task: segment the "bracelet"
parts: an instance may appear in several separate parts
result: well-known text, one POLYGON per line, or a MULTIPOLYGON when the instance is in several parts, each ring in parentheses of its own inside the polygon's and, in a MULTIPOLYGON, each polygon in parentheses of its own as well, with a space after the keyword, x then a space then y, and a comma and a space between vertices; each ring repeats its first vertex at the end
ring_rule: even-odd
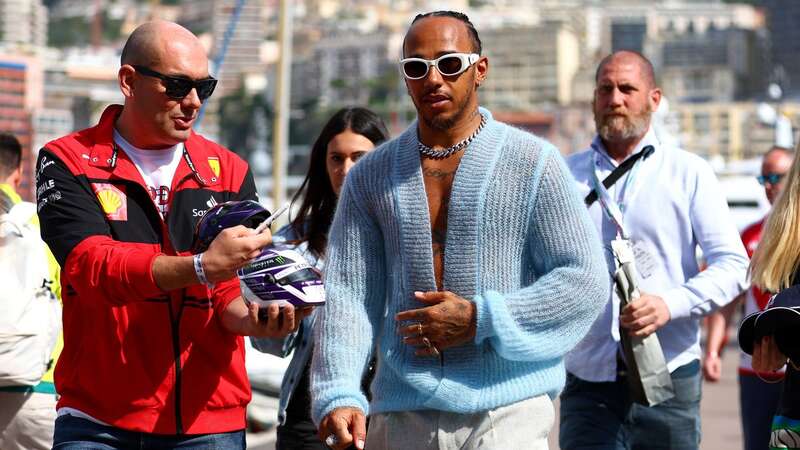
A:
POLYGON ((194 268, 198 281, 202 284, 206 285, 210 285, 209 281, 205 273, 202 263, 202 259, 203 253, 198 253, 193 256, 193 262, 194 268))

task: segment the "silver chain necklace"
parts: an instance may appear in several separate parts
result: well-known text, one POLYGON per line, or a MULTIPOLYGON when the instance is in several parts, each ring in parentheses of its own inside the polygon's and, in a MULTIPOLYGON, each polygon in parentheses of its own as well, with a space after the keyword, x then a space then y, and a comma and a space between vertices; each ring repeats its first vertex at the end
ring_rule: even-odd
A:
POLYGON ((467 138, 445 149, 439 150, 435 150, 419 141, 418 142, 418 151, 422 156, 433 159, 444 159, 461 150, 467 147, 477 136, 479 134, 486 123, 486 119, 485 116, 481 115, 481 121, 477 129, 467 138))

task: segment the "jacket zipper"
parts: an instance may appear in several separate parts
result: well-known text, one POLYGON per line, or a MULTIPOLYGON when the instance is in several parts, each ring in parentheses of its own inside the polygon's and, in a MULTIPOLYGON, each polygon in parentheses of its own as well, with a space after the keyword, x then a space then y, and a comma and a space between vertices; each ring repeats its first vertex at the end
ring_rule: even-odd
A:
MULTIPOLYGON (((175 370, 175 381, 174 390, 176 434, 180 435, 184 434, 182 415, 182 370, 180 344, 180 323, 184 307, 185 289, 181 290, 180 304, 178 308, 177 317, 173 310, 171 296, 168 304, 172 335, 175 370)), ((182 178, 176 181, 174 177, 170 187, 169 205, 171 210, 173 194, 182 183, 193 175, 202 183, 200 184, 205 184, 203 179, 196 170, 184 145, 183 156, 190 168, 192 174, 188 174, 182 178)), ((167 217, 161 217, 160 211, 155 211, 161 219, 163 241, 163 245, 167 246, 170 254, 178 255, 173 247, 167 217)))
MULTIPOLYGON (((177 314, 173 311, 173 296, 168 294, 169 301, 167 304, 171 327, 171 332, 175 371, 174 384, 174 403, 176 430, 176 434, 180 435, 184 434, 182 419, 181 395, 182 389, 182 372, 180 342, 180 323, 183 311, 185 291, 181 290, 181 297, 178 309, 177 314)), ((162 250, 169 255, 177 255, 171 243, 171 238, 166 220, 161 214, 154 202, 150 202, 152 208, 159 220, 161 226, 162 244, 162 250)), ((182 179, 177 184, 173 182, 170 188, 170 196, 169 201, 171 207, 172 194, 178 184, 184 180, 182 179)), ((140 183, 136 183, 145 189, 145 193, 149 198, 149 193, 146 188, 140 183)), ((111 159, 116 162, 116 156, 111 159)))
MULTIPOLYGON (((181 290, 180 297, 180 301, 176 314, 173 309, 173 297, 170 295, 170 300, 167 305, 168 307, 171 326, 172 342, 174 358, 175 376, 174 391, 176 434, 180 435, 184 434, 182 415, 182 371, 180 341, 180 325, 184 306, 185 290, 181 290)), ((172 247, 169 229, 165 218, 161 217, 162 236, 164 236, 162 245, 166 248, 168 254, 177 254, 172 247)), ((175 186, 171 186, 170 195, 170 204, 175 186)))
MULTIPOLYGON (((172 296, 169 296, 168 309, 170 319, 175 370, 175 382, 174 387, 176 434, 180 435, 184 434, 181 403, 182 371, 180 345, 180 325, 184 304, 185 290, 181 290, 181 302, 178 307, 177 318, 172 305, 172 296)), ((184 145, 182 156, 190 169, 191 173, 176 181, 174 176, 170 187, 169 202, 171 207, 173 194, 178 186, 193 175, 199 183, 205 186, 206 182, 196 169, 184 145)), ((172 246, 170 233, 167 218, 162 216, 155 203, 151 203, 156 214, 160 219, 162 231, 162 249, 165 244, 169 250, 168 254, 177 254, 172 246)), ((109 162, 113 170, 116 166, 119 151, 118 146, 114 142, 111 158, 109 162)), ((136 183, 144 188, 147 196, 149 196, 146 186, 136 183)))
POLYGON ((181 396, 182 388, 182 367, 180 359, 181 354, 180 349, 179 326, 183 310, 183 301, 180 305, 176 317, 172 307, 172 300, 168 304, 170 320, 172 327, 172 339, 175 369, 175 381, 174 390, 175 410, 176 434, 181 435, 184 433, 182 421, 181 396))

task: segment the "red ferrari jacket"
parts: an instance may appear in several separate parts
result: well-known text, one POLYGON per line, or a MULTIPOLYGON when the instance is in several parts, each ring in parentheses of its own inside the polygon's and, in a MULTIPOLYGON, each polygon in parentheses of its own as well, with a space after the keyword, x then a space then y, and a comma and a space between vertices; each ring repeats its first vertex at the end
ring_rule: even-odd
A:
POLYGON ((209 207, 228 200, 257 199, 253 178, 247 164, 232 152, 194 133, 185 143, 184 153, 169 190, 152 196, 131 159, 113 143, 113 127, 122 107, 115 105, 106 109, 97 125, 48 143, 39 153, 36 170, 37 197, 42 236, 62 266, 64 348, 55 370, 55 384, 60 397, 58 407, 73 407, 99 420, 122 429, 161 434, 198 434, 234 431, 245 428, 245 409, 251 394, 245 370, 243 338, 225 331, 219 315, 240 293, 236 279, 219 284, 213 291, 200 284, 166 293, 156 285, 152 273, 153 260, 159 255, 188 255, 196 224, 209 207), (168 202, 169 211, 165 222, 159 214, 154 201, 168 202))

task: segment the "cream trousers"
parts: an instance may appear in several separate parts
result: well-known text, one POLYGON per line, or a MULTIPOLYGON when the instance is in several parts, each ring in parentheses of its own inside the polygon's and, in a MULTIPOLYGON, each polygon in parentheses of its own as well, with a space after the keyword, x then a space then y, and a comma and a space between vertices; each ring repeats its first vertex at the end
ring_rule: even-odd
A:
POLYGON ((548 395, 542 395, 509 405, 486 411, 469 414, 463 414, 434 410, 426 410, 402 412, 392 412, 371 416, 365 450, 482 450, 495 449, 532 450, 548 450, 547 437, 554 423, 554 406, 548 395))

